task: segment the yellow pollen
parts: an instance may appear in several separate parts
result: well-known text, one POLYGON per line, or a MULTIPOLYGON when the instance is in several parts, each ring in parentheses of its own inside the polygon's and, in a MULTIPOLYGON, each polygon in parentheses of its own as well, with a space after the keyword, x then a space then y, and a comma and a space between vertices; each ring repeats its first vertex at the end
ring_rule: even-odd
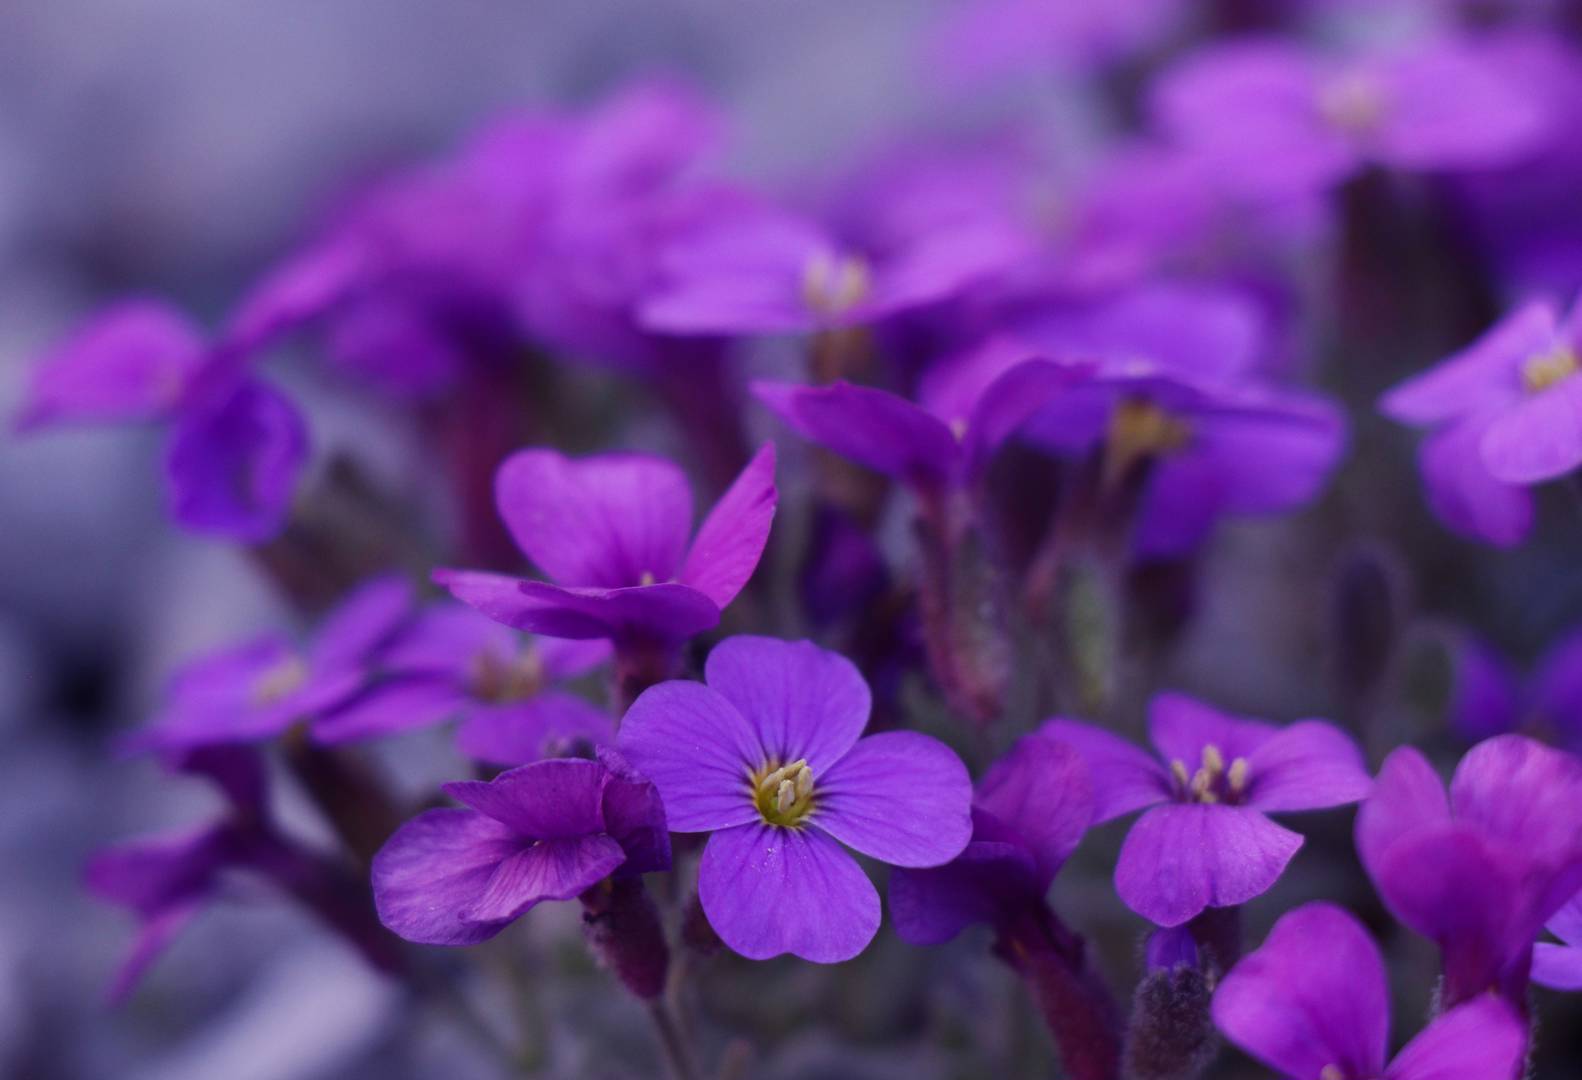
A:
POLYGON ((1121 401, 1111 414, 1105 447, 1104 484, 1113 488, 1137 465, 1151 458, 1171 454, 1184 448, 1190 440, 1191 430, 1185 422, 1171 415, 1155 403, 1135 398, 1121 401))
POLYGON ((1205 769, 1201 769, 1193 776, 1189 791, 1195 802, 1210 804, 1218 801, 1218 795, 1211 789, 1214 782, 1214 776, 1205 769))
POLYGON ((1525 361, 1522 368, 1522 380, 1527 393, 1535 394, 1546 390, 1578 373, 1582 366, 1576 351, 1568 345, 1560 344, 1545 352, 1534 355, 1525 361))
POLYGON ((300 688, 307 681, 308 669, 303 660, 296 656, 289 656, 263 673, 251 686, 251 697, 254 704, 261 707, 276 704, 300 688))
POLYGON ((481 700, 499 704, 518 702, 534 697, 542 687, 544 676, 542 659, 534 648, 528 646, 504 661, 496 652, 486 650, 474 656, 471 667, 471 689, 473 696, 481 700))
POLYGON ((768 824, 793 827, 802 824, 813 810, 813 775, 804 758, 777 768, 771 761, 749 777, 755 806, 768 824))
POLYGON ((1250 767, 1246 758, 1238 757, 1232 761, 1227 774, 1227 782, 1229 790, 1234 794, 1239 794, 1243 792, 1246 786, 1250 767))
POLYGON ((643 586, 649 586, 655 584, 657 579, 655 575, 652 571, 644 570, 640 576, 639 580, 639 584, 643 586))
POLYGON ((962 418, 956 418, 949 422, 949 429, 957 442, 963 441, 967 430, 967 421, 962 418))
POLYGON ((825 316, 839 316, 866 299, 871 287, 871 273, 865 261, 861 257, 820 252, 812 257, 804 268, 802 284, 803 300, 811 310, 825 316))
POLYGON ((1185 790, 1188 786, 1191 779, 1185 764, 1180 759, 1173 759, 1170 763, 1170 768, 1172 775, 1180 786, 1185 790))
POLYGON ((1366 134, 1376 129, 1384 119, 1387 104, 1383 89, 1375 79, 1362 72, 1351 72, 1329 82, 1319 93, 1318 109, 1323 119, 1336 128, 1352 134, 1366 134))
POLYGON ((1202 754, 1203 768, 1212 776, 1217 777, 1224 772, 1225 764, 1223 754, 1215 744, 1208 744, 1203 747, 1202 754))
POLYGON ((1338 1065, 1331 1064, 1324 1067, 1320 1073, 1319 1080, 1346 1080, 1344 1073, 1338 1065))

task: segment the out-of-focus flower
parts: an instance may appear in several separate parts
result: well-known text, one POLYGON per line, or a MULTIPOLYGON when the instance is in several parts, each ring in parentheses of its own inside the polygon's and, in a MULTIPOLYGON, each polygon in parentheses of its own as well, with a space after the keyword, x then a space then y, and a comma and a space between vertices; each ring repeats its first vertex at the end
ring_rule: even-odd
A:
POLYGON ((300 646, 284 635, 273 634, 202 657, 183 668, 171 679, 162 708, 153 723, 128 738, 129 749, 169 752, 213 745, 264 741, 279 736, 298 723, 312 722, 352 698, 364 687, 374 671, 380 650, 395 640, 414 614, 414 596, 408 581, 382 576, 362 585, 325 618, 310 643, 300 646))
POLYGON ((63 424, 149 422, 166 424, 165 475, 169 513, 178 524, 197 532, 255 543, 270 539, 283 528, 307 450, 306 426, 295 406, 280 391, 246 373, 229 355, 207 348, 199 331, 174 309, 156 301, 132 300, 109 307, 42 362, 35 371, 28 401, 18 419, 19 430, 32 431, 63 424))
POLYGON ((1358 801, 1369 793, 1371 782, 1358 749, 1343 733, 1324 721, 1306 720, 1284 727, 1228 716, 1183 695, 1165 694, 1154 699, 1150 711, 1150 737, 1160 755, 1157 759, 1116 735, 1084 723, 1057 717, 1040 728, 1041 734, 1073 745, 1086 758, 1096 792, 1095 824, 1148 806, 1129 832, 1116 864, 1115 885, 1123 902, 1161 927, 1179 926, 1211 907, 1239 906, 1270 889, 1303 842, 1301 836, 1270 821, 1268 813, 1329 808, 1358 801))
POLYGON ((420 614, 379 653, 377 677, 369 688, 321 717, 312 728, 315 739, 326 744, 383 736, 452 719, 458 720, 458 748, 476 760, 499 765, 522 765, 546 757, 589 756, 593 748, 613 741, 615 725, 608 714, 577 695, 553 688, 556 683, 581 675, 609 660, 608 642, 526 638, 466 607, 443 604, 420 614))
POLYGON ((1430 503, 1450 527, 1503 546, 1520 541, 1529 529, 1533 510, 1524 486, 1563 476, 1582 464, 1582 428, 1575 419, 1582 406, 1582 360, 1582 302, 1563 315, 1548 302, 1531 302, 1512 313, 1463 350, 1394 388, 1380 400, 1380 410, 1395 420, 1432 431, 1420 453, 1430 503))
POLYGON ((972 923, 988 923, 1003 932, 1045 906, 1045 897, 1059 869, 1079 843, 1093 818, 1094 792, 1083 757, 1070 746, 1048 739, 1029 737, 1018 742, 977 784, 972 805, 973 839, 956 859, 943 866, 924 869, 896 868, 890 878, 890 907, 897 934, 912 944, 931 945, 948 941, 972 923))
POLYGON ((1156 123, 1167 136, 1216 164, 1219 182, 1241 195, 1280 197, 1303 194, 1340 183, 1371 163, 1411 171, 1486 169, 1507 165, 1538 149, 1550 122, 1541 100, 1513 82, 1472 41, 1448 38, 1419 41, 1393 52, 1347 58, 1324 56, 1293 42, 1274 39, 1248 39, 1205 47, 1165 72, 1154 84, 1151 106, 1156 123))
POLYGON ((1582 885, 1582 835, 1576 827, 1576 808, 1582 798, 1582 761, 1521 736, 1504 734, 1475 746, 1458 765, 1448 792, 1424 757, 1412 747, 1397 749, 1384 762, 1374 792, 1359 812, 1356 828, 1357 849, 1382 898, 1400 921, 1437 943, 1442 951, 1446 1003, 1456 1004, 1493 989, 1523 1008, 1533 943, 1540 929, 1582 885))
POLYGON ((880 925, 880 898, 844 845, 894 866, 937 867, 961 853, 971 837, 971 782, 961 761, 943 744, 918 732, 896 731, 860 738, 871 711, 869 688, 849 660, 808 643, 739 636, 724 640, 707 658, 704 684, 672 680, 648 689, 629 708, 617 741, 622 752, 659 788, 673 830, 711 833, 699 869, 698 896, 709 922, 727 945, 751 960, 789 953, 821 964, 849 959, 865 949, 880 925))
POLYGON ((497 505, 518 547, 554 582, 526 580, 482 572, 440 569, 433 576, 463 602, 506 625, 556 638, 673 641, 710 629, 752 575, 766 543, 777 500, 774 445, 765 444, 691 537, 692 497, 685 473, 666 459, 640 454, 606 454, 574 461, 548 449, 523 450, 504 462, 496 476, 497 505))
POLYGON ((1443 1012, 1388 1062, 1389 992, 1383 961, 1376 946, 1354 915, 1328 903, 1309 903, 1280 918, 1261 947, 1236 964, 1213 997, 1215 1023, 1236 1045, 1291 1080, 1513 1080, 1523 1059, 1527 1035, 1525 1023, 1510 1006, 1496 998, 1486 997, 1443 1012))
POLYGON ((942 72, 968 83, 1030 71, 1046 71, 1049 67, 1087 69, 1122 58, 1169 33, 1179 12, 1166 0, 1122 0, 1107 4, 1067 4, 1036 0, 980 0, 959 5, 938 29, 926 54, 932 73, 942 72))
POLYGON ((488 782, 468 781, 444 784, 444 791, 467 808, 429 810, 403 825, 377 854, 372 867, 374 895, 381 921, 400 936, 422 944, 469 945, 488 940, 542 901, 574 899, 616 873, 627 876, 669 869, 670 850, 664 810, 652 785, 631 772, 618 758, 602 756, 600 761, 576 759, 545 760, 513 769, 488 782))
POLYGON ((1582 747, 1582 629, 1566 635, 1540 658, 1528 679, 1521 679, 1506 660, 1484 640, 1466 633, 1455 644, 1452 657, 1454 685, 1449 709, 1450 723, 1468 742, 1478 742, 1497 735, 1520 731, 1545 738, 1573 752, 1582 747))
POLYGON ((1560 944, 1540 941, 1534 947, 1531 977, 1533 982, 1552 989, 1570 991, 1582 990, 1582 894, 1578 894, 1546 922, 1546 929, 1560 940, 1560 944))

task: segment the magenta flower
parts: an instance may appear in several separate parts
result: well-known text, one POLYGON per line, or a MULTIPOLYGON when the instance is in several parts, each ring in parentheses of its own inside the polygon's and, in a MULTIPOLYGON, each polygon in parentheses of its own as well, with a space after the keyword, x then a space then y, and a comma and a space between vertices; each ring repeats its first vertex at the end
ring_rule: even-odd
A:
POLYGON ((487 782, 469 781, 446 784, 443 790, 466 808, 429 810, 401 826, 374 858, 372 869, 374 895, 381 922, 401 937, 423 944, 472 945, 489 939, 541 902, 574 899, 613 874, 628 876, 669 869, 670 851, 664 811, 652 784, 631 772, 619 758, 602 753, 599 761, 564 759, 542 761, 510 770, 487 782))
POLYGON ((1335 186, 1371 163, 1410 171, 1494 168, 1512 163, 1537 149, 1550 121, 1537 100, 1470 42, 1451 39, 1419 42, 1397 52, 1343 59, 1316 55, 1289 41, 1245 39, 1202 49, 1163 74, 1153 88, 1152 113, 1164 133, 1216 165, 1220 182, 1238 193, 1279 197, 1335 186))
POLYGON ((986 773, 976 786, 972 807, 973 837, 961 854, 943 866, 920 869, 898 867, 890 876, 889 901, 896 932, 903 940, 916 945, 936 945, 952 939, 970 924, 987 922, 1004 935, 1045 909, 1045 897, 1056 875, 1080 841, 1093 818, 1094 794, 1085 761, 1074 748, 1050 739, 1031 737, 1022 739, 986 773))
POLYGON ((1451 1009, 1436 1018, 1388 1063, 1389 993, 1383 961, 1375 944, 1354 915, 1328 903, 1309 903, 1281 917, 1262 946, 1242 959, 1222 982, 1213 1000, 1214 1021, 1229 1039, 1259 1061, 1292 1080, 1514 1080, 1526 1052, 1526 1023, 1505 1002, 1488 997, 1451 1009))
POLYGON ((753 960, 788 953, 822 964, 850 959, 865 949, 881 922, 878 893, 843 845, 895 866, 940 866, 960 854, 971 836, 971 782, 961 761, 936 739, 903 730, 860 738, 870 713, 870 690, 849 660, 811 644, 740 635, 723 641, 708 655, 705 684, 673 680, 647 689, 628 710, 617 739, 620 750, 659 788, 673 830, 710 833, 699 871, 698 894, 705 916, 727 946, 753 960))
POLYGON ((558 638, 677 641, 711 628, 752 575, 766 543, 777 500, 774 445, 765 444, 691 537, 692 499, 685 473, 666 459, 641 454, 608 454, 574 461, 548 449, 524 450, 502 464, 495 480, 499 511, 519 547, 553 582, 526 580, 476 571, 437 569, 433 578, 461 600, 505 625, 558 638))
POLYGON ((1576 827, 1576 807, 1582 804, 1582 761, 1519 735, 1503 735, 1483 742, 1469 751, 1457 768, 1448 792, 1421 753, 1409 747, 1396 750, 1383 764, 1374 793, 1360 809, 1356 826, 1357 849, 1382 898, 1401 922, 1439 944, 1443 959, 1446 1001, 1454 1004, 1493 989, 1521 1008, 1534 941, 1543 925, 1582 887, 1582 838, 1576 827))
POLYGON ((272 634, 199 658, 178 671, 167 688, 164 703, 153 723, 127 739, 128 749, 174 751, 214 745, 263 741, 279 736, 298 723, 309 722, 354 698, 372 674, 380 649, 392 642, 413 614, 413 592, 407 581, 385 576, 362 585, 325 618, 311 642, 303 648, 284 635, 272 634))
POLYGON ((1395 420, 1431 430, 1420 457, 1431 506, 1455 530, 1504 546, 1519 542, 1530 528, 1533 507, 1525 486, 1566 475, 1582 463, 1582 429, 1575 421, 1582 402, 1579 355, 1582 346, 1582 301, 1564 315, 1547 302, 1531 302, 1511 314, 1466 348, 1393 389, 1380 400, 1380 410, 1395 420))
POLYGON ((1358 801, 1367 795, 1371 783, 1359 751, 1349 738, 1328 723, 1307 719, 1284 728, 1226 715, 1181 694, 1156 696, 1150 708, 1150 735, 1162 761, 1108 731, 1061 717, 1044 723, 1040 734, 1071 744, 1087 759, 1096 795, 1095 824, 1145 807, 1149 808, 1133 826, 1121 850, 1115 872, 1116 891, 1130 908, 1162 927, 1182 925, 1208 908, 1243 905, 1271 888, 1304 841, 1301 836, 1269 820, 1268 813, 1329 808, 1358 801))
POLYGON ((307 433, 299 411, 282 393, 238 368, 232 359, 207 348, 198 330, 172 308, 158 302, 136 300, 119 303, 100 314, 36 368, 28 400, 17 422, 20 430, 32 431, 69 423, 163 423, 168 429, 164 463, 167 502, 172 520, 192 531, 250 542, 262 542, 275 536, 285 524, 298 477, 307 457, 307 433))
POLYGON ((526 638, 461 605, 443 605, 421 613, 379 652, 376 677, 367 690, 319 717, 312 732, 318 742, 335 743, 381 736, 456 719, 458 748, 476 760, 498 765, 522 765, 547 757, 590 756, 592 748, 613 742, 614 724, 610 716, 581 697, 555 688, 556 683, 582 675, 609 660, 608 642, 526 638))

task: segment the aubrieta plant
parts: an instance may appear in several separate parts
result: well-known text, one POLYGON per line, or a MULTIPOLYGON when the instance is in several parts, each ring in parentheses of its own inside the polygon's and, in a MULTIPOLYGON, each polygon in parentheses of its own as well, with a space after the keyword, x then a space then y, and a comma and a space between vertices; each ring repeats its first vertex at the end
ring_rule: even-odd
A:
POLYGON ((1386 31, 1367 4, 1088 2, 967 3, 916 46, 934 76, 986 105, 934 130, 891 131, 784 191, 728 170, 731 107, 668 79, 631 84, 582 109, 518 111, 344 199, 205 330, 162 299, 118 299, 41 357, 15 425, 29 437, 66 424, 158 426, 171 522, 240 550, 295 611, 295 623, 186 658, 120 751, 217 790, 221 809, 180 832, 126 840, 92 858, 84 882, 140 926, 112 993, 125 998, 208 907, 241 899, 284 898, 405 989, 401 1009, 448 1018, 508 1075, 705 1076, 1067 1076, 1077 1080, 1240 1078, 1263 1066, 1293 1080, 1499 1080, 1580 1074, 1571 1037, 1550 1023, 1582 983, 1582 613, 1574 580, 1582 428, 1582 108, 1582 20, 1566 4, 1404 3, 1386 31), (1062 86, 1062 105, 1012 92, 1030 74, 1062 86), (351 435, 382 424, 400 462, 351 435), (329 399, 365 425, 324 424, 329 399), (1473 597, 1501 613, 1473 626, 1473 597))

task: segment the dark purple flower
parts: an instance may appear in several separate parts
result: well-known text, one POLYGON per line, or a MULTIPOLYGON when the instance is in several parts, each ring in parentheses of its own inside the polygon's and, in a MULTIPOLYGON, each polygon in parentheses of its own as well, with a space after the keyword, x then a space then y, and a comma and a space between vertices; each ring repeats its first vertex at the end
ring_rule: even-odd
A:
POLYGON ((579 696, 555 688, 555 684, 585 673, 609 660, 609 644, 601 640, 580 641, 526 638, 462 605, 441 605, 421 613, 378 652, 378 675, 366 690, 320 716, 313 726, 314 738, 325 744, 382 736, 453 719, 458 720, 457 743, 462 752, 477 760, 498 765, 522 765, 550 756, 587 756, 593 747, 613 742, 615 724, 609 715, 579 696))
POLYGON ((1325 903, 1309 903, 1281 917, 1261 948, 1249 954, 1225 977, 1213 999, 1214 1022, 1237 1046, 1290 1080, 1514 1080, 1525 1053, 1527 1031, 1524 1021, 1503 1001, 1487 997, 1443 1012, 1388 1062, 1389 992, 1382 956, 1360 922, 1344 909, 1325 903))
POLYGON ((467 808, 429 810, 403 825, 376 855, 372 867, 374 895, 381 922, 405 939, 423 944, 472 945, 491 938, 542 901, 574 899, 613 874, 633 875, 668 869, 671 857, 664 810, 652 785, 631 772, 618 758, 601 755, 601 760, 559 759, 542 761, 507 771, 489 782, 468 781, 445 784, 444 791, 467 808))
POLYGON ((1319 56, 1292 42, 1272 39, 1244 39, 1202 49, 1164 73, 1153 86, 1152 113, 1164 133, 1214 164, 1219 182, 1241 194, 1280 197, 1330 187, 1373 163, 1411 171, 1480 169, 1506 165, 1535 150, 1548 130, 1548 117, 1535 96, 1515 84, 1470 41, 1451 39, 1421 41, 1392 53, 1344 58, 1319 56))
POLYGON ((1432 507, 1451 528, 1504 546, 1524 538, 1532 519, 1531 500, 1522 487, 1562 476, 1582 464, 1582 428, 1575 422, 1582 398, 1578 352, 1582 347, 1582 302, 1564 315, 1547 302, 1532 302, 1512 313, 1466 348, 1393 389, 1380 400, 1380 411, 1399 421, 1432 431, 1421 452, 1422 468, 1432 507))
POLYGON ((1532 981, 1548 988, 1566 991, 1582 990, 1582 894, 1578 894, 1547 921, 1546 928, 1562 943, 1538 942, 1534 947, 1531 974, 1532 981))
POLYGON ((677 640, 710 629, 752 575, 766 543, 776 504, 774 445, 764 445, 692 536, 692 497, 685 473, 666 459, 641 454, 609 454, 574 460, 548 449, 523 450, 507 460, 496 475, 498 510, 519 547, 553 582, 526 580, 482 572, 441 569, 433 577, 462 601, 505 625, 554 637, 677 640))
POLYGON ((1523 1003, 1532 947, 1539 930, 1582 885, 1582 835, 1576 827, 1576 807, 1582 804, 1582 761, 1519 735, 1502 735, 1475 746, 1457 767, 1448 792, 1421 753, 1409 747, 1396 750, 1383 764, 1374 792, 1357 814, 1357 849, 1382 898, 1400 921, 1441 946, 1445 976, 1444 996, 1452 1005, 1494 989, 1519 1006, 1523 1003))
POLYGON ((971 836, 971 782, 961 761, 940 742, 917 732, 897 731, 860 738, 870 712, 870 690, 849 660, 812 644, 738 635, 717 645, 706 660, 706 684, 672 680, 648 689, 628 709, 617 741, 622 751, 659 789, 673 830, 711 833, 699 869, 698 895, 710 923, 726 945, 750 959, 765 959, 788 952, 814 962, 839 962, 860 954, 878 930, 881 906, 874 887, 843 845, 895 866, 940 866, 960 854, 971 836))
POLYGON ((129 749, 175 751, 220 744, 255 742, 274 738, 299 723, 309 722, 350 699, 363 687, 372 672, 379 649, 392 642, 413 614, 413 592, 408 581, 384 576, 362 585, 326 617, 311 642, 303 648, 284 635, 273 634, 205 656, 183 667, 170 681, 162 708, 152 724, 128 738, 129 749))
POLYGON ((1520 679, 1507 660, 1476 635, 1463 634, 1453 647, 1453 692, 1449 710, 1451 725, 1471 743, 1497 735, 1520 731, 1540 736, 1573 752, 1582 747, 1582 630, 1574 630, 1545 652, 1527 679, 1520 679))
POLYGON ((948 941, 972 923, 987 923, 1003 930, 1044 905, 1046 895, 1058 871, 1084 835, 1093 817, 1094 795, 1085 761, 1075 749, 1053 740, 1029 736, 1019 741, 977 784, 972 807, 973 837, 961 854, 945 865, 926 869, 896 868, 890 878, 889 903, 897 935, 912 944, 931 945, 948 941))
POLYGON ((1159 754, 1157 759, 1108 731, 1072 720, 1053 718, 1040 729, 1043 735, 1071 744, 1087 759, 1096 795, 1095 824, 1150 806, 1128 833, 1115 870, 1115 885, 1123 902, 1159 926, 1178 926, 1209 908, 1241 905, 1270 889, 1301 845, 1303 837, 1270 821, 1268 813, 1328 808, 1358 801, 1367 795, 1371 783, 1359 751, 1349 738, 1328 723, 1309 719, 1284 727, 1229 716, 1180 694, 1156 696, 1150 709, 1150 736, 1159 754))

